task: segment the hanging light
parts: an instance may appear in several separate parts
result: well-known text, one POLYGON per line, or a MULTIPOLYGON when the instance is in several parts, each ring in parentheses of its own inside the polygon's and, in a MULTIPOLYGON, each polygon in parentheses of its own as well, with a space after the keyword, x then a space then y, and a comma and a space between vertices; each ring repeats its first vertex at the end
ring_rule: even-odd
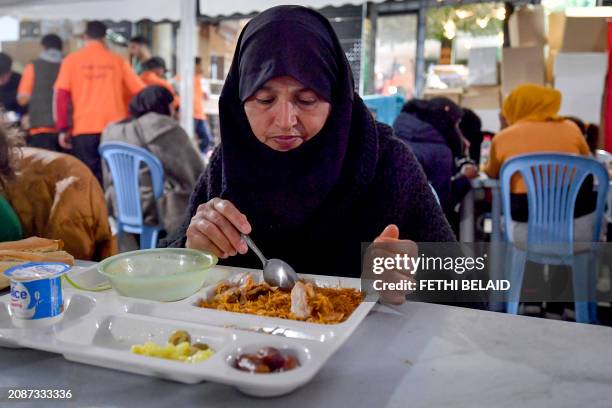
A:
POLYGON ((456 25, 452 19, 450 19, 443 23, 443 34, 447 39, 452 40, 456 35, 456 25))
POLYGON ((506 11, 505 7, 499 7, 495 9, 494 9, 492 15, 493 13, 493 17, 497 19, 502 21, 505 20, 506 16, 506 11))
POLYGON ((474 13, 468 10, 459 9, 455 11, 455 15, 460 19, 462 20, 471 17, 473 14, 474 13))
POLYGON ((486 16, 482 18, 476 18, 476 24, 482 29, 486 28, 490 20, 490 16, 486 16))

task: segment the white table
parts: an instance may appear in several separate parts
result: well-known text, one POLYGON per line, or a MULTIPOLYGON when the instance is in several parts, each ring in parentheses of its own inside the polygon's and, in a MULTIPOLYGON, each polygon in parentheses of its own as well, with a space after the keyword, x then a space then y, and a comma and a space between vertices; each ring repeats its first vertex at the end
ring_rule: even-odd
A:
MULTIPOLYGON (((71 406, 62 401, 55 404, 43 402, 32 406, 177 407, 345 407, 446 407, 610 407, 612 399, 612 328, 571 323, 422 303, 411 303, 400 307, 401 315, 383 307, 376 307, 347 342, 330 360, 309 384, 289 395, 272 399, 252 399, 230 387, 211 383, 187 385, 69 362, 58 355, 30 350, 0 349, 0 387, 71 389, 75 397, 71 406)), ((0 406, 4 406, 6 388, 1 388, 0 406)))

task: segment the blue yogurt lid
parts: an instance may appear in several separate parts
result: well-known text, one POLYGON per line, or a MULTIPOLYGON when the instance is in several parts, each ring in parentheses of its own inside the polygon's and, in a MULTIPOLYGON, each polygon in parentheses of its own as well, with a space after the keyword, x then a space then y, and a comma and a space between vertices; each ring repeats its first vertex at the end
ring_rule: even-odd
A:
POLYGON ((26 282, 31 281, 56 278, 69 271, 71 267, 68 264, 56 262, 32 262, 15 266, 5 271, 3 275, 14 281, 26 282))

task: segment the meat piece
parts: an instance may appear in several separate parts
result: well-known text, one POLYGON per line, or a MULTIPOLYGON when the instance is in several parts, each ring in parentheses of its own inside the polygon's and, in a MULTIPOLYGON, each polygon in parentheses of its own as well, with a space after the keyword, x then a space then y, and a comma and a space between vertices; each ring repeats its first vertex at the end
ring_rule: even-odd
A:
POLYGON ((296 318, 301 319, 305 319, 311 316, 311 308, 308 303, 307 289, 305 285, 301 282, 297 282, 293 288, 291 292, 291 312, 296 318))

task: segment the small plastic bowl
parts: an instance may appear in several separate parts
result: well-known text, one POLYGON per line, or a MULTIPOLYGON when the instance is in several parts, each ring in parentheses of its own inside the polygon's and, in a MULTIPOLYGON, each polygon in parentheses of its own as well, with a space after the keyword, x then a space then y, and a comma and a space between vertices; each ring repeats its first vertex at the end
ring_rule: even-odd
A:
POLYGON ((174 301, 186 298, 197 292, 203 285, 209 269, 217 263, 217 257, 209 253, 185 248, 164 248, 133 251, 120 254, 106 259, 98 264, 98 271, 109 279, 111 286, 120 294, 124 296, 145 299, 161 301, 174 301))

